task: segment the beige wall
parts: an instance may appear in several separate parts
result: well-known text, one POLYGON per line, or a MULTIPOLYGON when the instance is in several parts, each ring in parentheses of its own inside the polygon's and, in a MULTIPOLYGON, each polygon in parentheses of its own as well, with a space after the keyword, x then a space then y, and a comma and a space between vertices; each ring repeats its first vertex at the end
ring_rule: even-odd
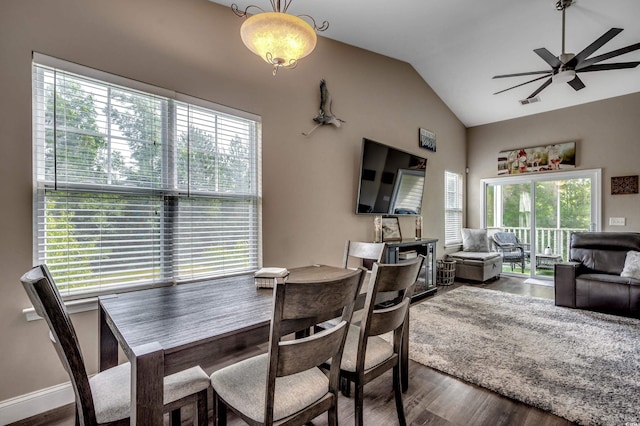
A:
MULTIPOLYGON (((501 151, 516 148, 534 147, 551 143, 577 141, 577 169, 602 169, 602 218, 601 229, 605 231, 640 231, 640 195, 611 195, 611 176, 640 175, 640 126, 640 94, 633 94, 552 112, 471 128, 467 132, 468 158, 467 226, 477 228, 480 224, 481 190, 481 178, 497 178, 497 154, 501 151), (608 226, 608 217, 626 217, 626 226, 608 226)), ((515 106, 522 109, 527 106, 515 106)))
MULTIPOLYGON (((443 169, 464 172, 466 130, 410 65, 320 37, 316 51, 294 70, 282 70, 274 79, 270 67, 248 51, 239 40, 240 20, 228 9, 203 0, 120 0, 98 1, 76 0, 2 0, 0 7, 0 150, 2 243, 0 257, 0 336, 3 352, 0 363, 0 401, 68 380, 49 343, 43 321, 27 322, 21 310, 30 305, 17 279, 32 265, 31 83, 31 51, 35 51, 261 115, 263 119, 263 176, 264 264, 291 267, 313 263, 338 264, 346 239, 371 239, 372 218, 353 214, 362 136, 429 157, 424 206, 424 235, 443 239, 443 169), (308 137, 300 135, 311 128, 319 106, 319 80, 325 77, 334 100, 333 112, 347 122, 339 129, 325 126, 308 137), (437 133, 437 153, 422 150, 416 145, 419 126, 437 133)), ((96 369, 97 327, 95 311, 73 316, 91 372, 96 369)), ((413 222, 401 220, 403 233, 413 235, 413 222)))

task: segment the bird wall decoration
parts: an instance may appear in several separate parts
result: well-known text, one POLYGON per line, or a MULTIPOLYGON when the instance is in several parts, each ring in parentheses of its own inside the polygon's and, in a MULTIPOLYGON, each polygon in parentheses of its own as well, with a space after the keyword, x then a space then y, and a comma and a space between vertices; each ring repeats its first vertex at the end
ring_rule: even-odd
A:
POLYGON ((330 124, 340 127, 345 121, 335 116, 331 111, 332 105, 332 97, 326 86, 326 82, 323 78, 320 83, 320 106, 318 115, 312 119, 317 123, 310 131, 301 133, 305 136, 308 136, 319 127, 323 125, 330 124))

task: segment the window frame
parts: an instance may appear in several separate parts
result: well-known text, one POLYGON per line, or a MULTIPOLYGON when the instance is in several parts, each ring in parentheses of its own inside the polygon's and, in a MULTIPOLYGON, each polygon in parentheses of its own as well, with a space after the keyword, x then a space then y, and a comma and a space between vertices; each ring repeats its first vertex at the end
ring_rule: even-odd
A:
POLYGON ((457 246, 462 244, 462 238, 461 231, 464 224, 464 197, 463 174, 445 170, 444 175, 444 212, 445 218, 444 223, 445 243, 445 247, 457 246), (450 215, 457 217, 458 223, 451 223, 450 215), (452 234, 456 234, 457 238, 448 237, 452 234), (449 185, 455 185, 455 188, 451 189, 449 185), (454 178, 457 182, 451 182, 454 178))
MULTIPOLYGON (((131 195, 140 194, 167 199, 179 199, 188 200, 205 194, 209 200, 221 200, 246 199, 252 205, 248 229, 253 229, 255 239, 250 248, 250 268, 242 271, 175 280, 175 275, 166 276, 163 265, 162 279, 156 279, 143 283, 86 287, 71 291, 61 286, 61 292, 66 300, 81 299, 121 291, 125 291, 174 284, 178 282, 197 281, 247 273, 262 266, 262 188, 261 175, 262 163, 261 140, 261 117, 256 115, 213 103, 208 101, 111 74, 34 52, 33 57, 33 69, 38 66, 75 74, 84 78, 95 80, 108 86, 117 86, 149 95, 157 96, 177 105, 206 109, 216 116, 224 115, 253 122, 252 137, 248 143, 253 151, 250 155, 252 159, 248 166, 252 175, 250 193, 221 193, 214 197, 211 192, 179 188, 169 188, 167 182, 171 179, 167 176, 172 174, 171 167, 176 167, 177 159, 170 168, 165 163, 166 152, 163 156, 162 174, 163 188, 118 188, 121 193, 131 195)), ((34 81, 33 106, 33 167, 34 185, 33 218, 33 255, 34 263, 45 263, 39 244, 44 219, 39 218, 39 204, 44 206, 43 199, 44 193, 52 189, 76 191, 89 190, 101 195, 113 189, 107 185, 75 184, 52 182, 39 178, 44 168, 45 157, 38 146, 39 138, 43 140, 44 123, 39 123, 36 108, 43 92, 38 92, 34 81)), ((165 142, 169 145, 168 150, 175 149, 178 143, 174 134, 170 135, 165 142)), ((166 224, 162 223, 159 237, 161 241, 167 235, 174 235, 175 229, 168 232, 165 228, 166 224)), ((164 240, 162 250, 166 249, 164 240)), ((174 117, 165 118, 170 121, 174 117)), ((168 105, 167 110, 173 108, 168 105)))

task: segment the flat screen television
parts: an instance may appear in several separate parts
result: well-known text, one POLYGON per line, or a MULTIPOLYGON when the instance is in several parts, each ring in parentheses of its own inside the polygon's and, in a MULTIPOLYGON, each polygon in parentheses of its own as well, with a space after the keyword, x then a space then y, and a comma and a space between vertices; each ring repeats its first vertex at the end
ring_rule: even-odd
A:
POLYGON ((395 215, 421 215, 427 159, 363 137, 358 193, 356 209, 356 214, 395 215))

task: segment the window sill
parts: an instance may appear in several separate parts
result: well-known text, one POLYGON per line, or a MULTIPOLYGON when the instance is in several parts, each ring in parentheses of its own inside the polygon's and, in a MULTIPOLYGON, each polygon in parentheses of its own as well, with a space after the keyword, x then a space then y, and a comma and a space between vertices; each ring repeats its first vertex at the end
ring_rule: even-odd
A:
MULTIPOLYGON (((256 270, 252 270, 202 279, 192 280, 187 280, 179 282, 170 282, 152 285, 130 285, 112 286, 107 290, 100 290, 91 292, 87 292, 73 295, 74 299, 65 299, 64 303, 69 314, 72 314, 97 310, 99 305, 99 297, 115 297, 117 293, 130 292, 177 285, 184 285, 192 282, 207 281, 213 281, 220 279, 248 274, 252 274, 256 270)), ((38 315, 33 307, 28 307, 22 311, 28 321, 39 320, 43 318, 38 315)))
MULTIPOLYGON (((96 310, 98 309, 98 297, 93 297, 89 298, 75 300, 67 301, 66 300, 65 305, 69 313, 72 314, 96 310)), ((43 318, 38 315, 33 307, 29 307, 31 308, 26 308, 22 311, 28 321, 39 320, 43 318)))
MULTIPOLYGON (((107 290, 100 290, 86 291, 83 293, 70 294, 63 298, 66 307, 69 314, 73 314, 90 311, 97 310, 98 308, 99 297, 108 297, 113 296, 119 292, 125 292, 143 290, 153 288, 175 285, 175 283, 165 283, 154 285, 128 285, 112 286, 107 290)), ((28 307, 22 311, 28 321, 39 320, 43 318, 38 315, 33 307, 28 307)))

